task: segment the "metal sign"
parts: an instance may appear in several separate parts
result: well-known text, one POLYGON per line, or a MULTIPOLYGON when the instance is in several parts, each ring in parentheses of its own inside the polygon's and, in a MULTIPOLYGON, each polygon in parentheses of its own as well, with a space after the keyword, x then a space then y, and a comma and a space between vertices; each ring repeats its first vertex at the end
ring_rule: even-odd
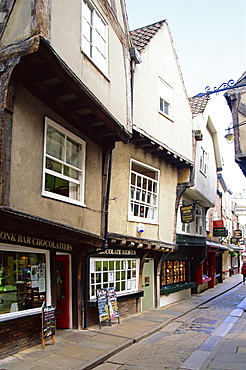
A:
POLYGON ((189 223, 194 221, 194 208, 193 204, 188 205, 182 206, 180 207, 181 215, 181 222, 184 223, 189 223))
POLYGON ((224 227, 215 227, 217 228, 213 228, 213 237, 226 237, 228 234, 228 230, 224 227))

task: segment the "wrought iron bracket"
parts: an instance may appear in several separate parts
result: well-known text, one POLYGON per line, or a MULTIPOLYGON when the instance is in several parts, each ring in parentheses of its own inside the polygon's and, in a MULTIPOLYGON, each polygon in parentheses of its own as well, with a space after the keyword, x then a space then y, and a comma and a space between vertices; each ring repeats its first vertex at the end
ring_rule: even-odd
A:
POLYGON ((196 97, 202 97, 206 95, 210 95, 215 93, 218 94, 219 94, 219 92, 241 87, 246 86, 246 82, 241 84, 235 84, 233 79, 232 81, 232 79, 225 83, 223 83, 218 87, 214 87, 214 90, 211 90, 209 86, 206 87, 204 93, 200 93, 195 96, 196 97))

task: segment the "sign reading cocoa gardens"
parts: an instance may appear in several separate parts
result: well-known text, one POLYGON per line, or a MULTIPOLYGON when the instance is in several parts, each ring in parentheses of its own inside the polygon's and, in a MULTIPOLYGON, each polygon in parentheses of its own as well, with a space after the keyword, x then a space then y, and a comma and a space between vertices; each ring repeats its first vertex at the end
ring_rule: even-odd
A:
POLYGON ((35 247, 39 247, 50 248, 58 250, 67 251, 72 251, 72 245, 60 242, 53 241, 51 240, 34 237, 33 237, 26 235, 18 234, 10 232, 2 231, 0 229, 0 242, 12 243, 22 244, 35 247))

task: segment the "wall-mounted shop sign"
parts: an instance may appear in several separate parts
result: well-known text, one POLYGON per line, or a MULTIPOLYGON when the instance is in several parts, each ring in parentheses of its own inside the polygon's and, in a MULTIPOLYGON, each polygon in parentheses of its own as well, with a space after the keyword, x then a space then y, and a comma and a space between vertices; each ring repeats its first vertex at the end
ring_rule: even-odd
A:
POLYGON ((234 237, 238 239, 242 239, 242 230, 238 229, 239 230, 234 230, 234 237))
POLYGON ((216 228, 220 227, 224 227, 224 225, 223 220, 215 220, 217 221, 213 221, 213 227, 216 228))
POLYGON ((224 227, 215 227, 217 228, 213 228, 213 237, 226 237, 228 234, 228 230, 224 227))
POLYGON ((102 251, 98 250, 98 254, 112 255, 127 256, 136 256, 137 252, 136 250, 129 250, 117 249, 113 249, 107 248, 106 250, 102 251))
POLYGON ((241 239, 235 238, 237 237, 232 237, 231 240, 231 244, 238 245, 240 240, 241 239))
POLYGON ((194 221, 194 205, 192 204, 183 206, 180 207, 181 217, 181 222, 184 223, 189 223, 194 221))
POLYGON ((72 245, 64 243, 52 241, 53 240, 44 239, 33 237, 26 235, 18 234, 10 232, 2 231, 0 229, 0 242, 12 243, 25 245, 42 248, 42 247, 46 248, 50 248, 58 250, 67 251, 72 251, 72 245))

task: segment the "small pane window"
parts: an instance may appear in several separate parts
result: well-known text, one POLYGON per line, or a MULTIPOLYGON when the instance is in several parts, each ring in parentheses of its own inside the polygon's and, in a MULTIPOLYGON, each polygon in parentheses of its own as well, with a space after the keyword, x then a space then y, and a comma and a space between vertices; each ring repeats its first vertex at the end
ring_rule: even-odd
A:
POLYGON ((158 195, 159 171, 153 168, 147 166, 139 162, 132 160, 131 163, 131 174, 130 193, 129 218, 133 220, 144 220, 151 222, 157 222, 158 195))
POLYGON ((186 282, 186 262, 184 261, 164 261, 162 264, 162 271, 161 275, 162 279, 162 285, 176 284, 182 282, 186 282))
POLYGON ((130 291, 136 291, 138 286, 139 264, 139 259, 128 259, 106 260, 107 259, 100 260, 96 258, 91 258, 90 283, 90 298, 92 299, 96 298, 96 289, 102 288, 115 287, 117 292, 123 294, 130 291), (96 266, 96 270, 94 270, 94 266, 96 266), (103 270, 101 270, 101 266, 103 266, 103 270))
POLYGON ((92 60, 100 69, 103 73, 107 73, 107 64, 108 54, 107 50, 108 46, 108 29, 106 23, 90 1, 86 0, 82 0, 82 49, 85 54, 92 59, 92 60))

